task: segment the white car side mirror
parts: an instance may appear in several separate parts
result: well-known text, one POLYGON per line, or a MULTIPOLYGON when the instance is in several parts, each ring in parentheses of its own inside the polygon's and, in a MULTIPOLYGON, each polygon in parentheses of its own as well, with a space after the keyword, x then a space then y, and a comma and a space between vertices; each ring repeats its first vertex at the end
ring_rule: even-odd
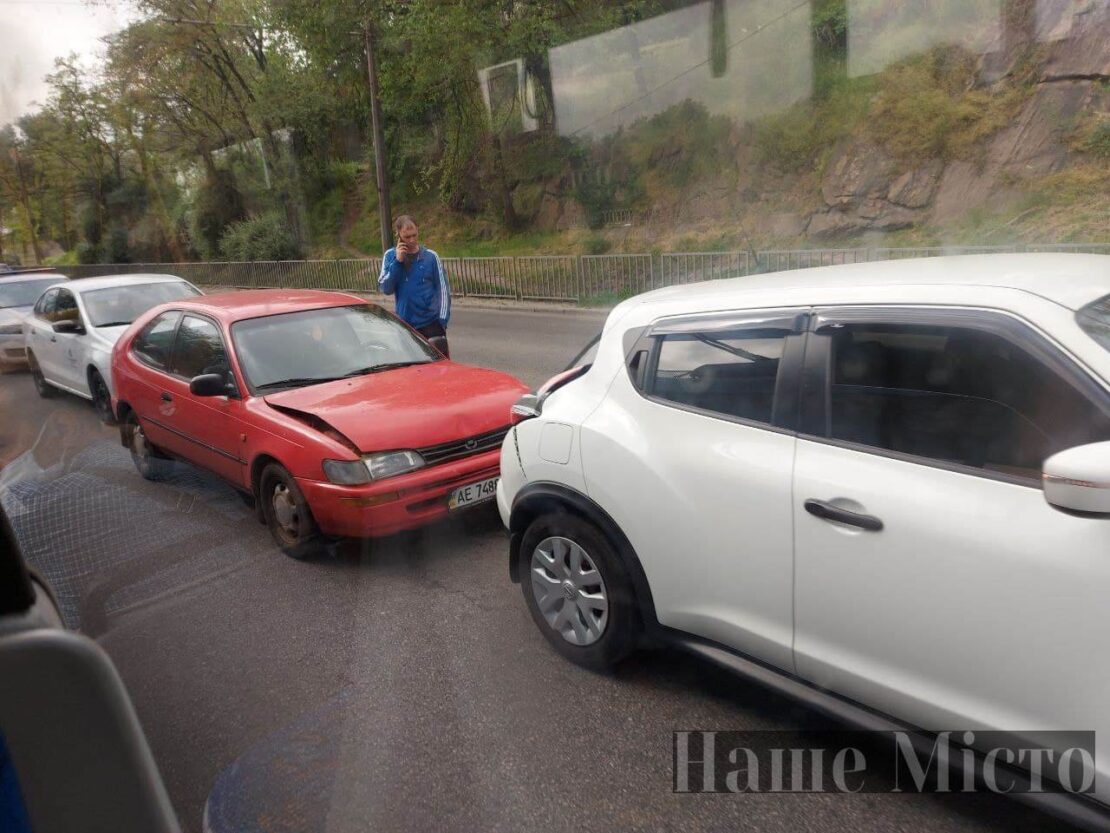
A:
POLYGON ((1043 465, 1043 483, 1045 498, 1050 505, 1063 510, 1110 517, 1110 440, 1067 449, 1048 458, 1043 465))

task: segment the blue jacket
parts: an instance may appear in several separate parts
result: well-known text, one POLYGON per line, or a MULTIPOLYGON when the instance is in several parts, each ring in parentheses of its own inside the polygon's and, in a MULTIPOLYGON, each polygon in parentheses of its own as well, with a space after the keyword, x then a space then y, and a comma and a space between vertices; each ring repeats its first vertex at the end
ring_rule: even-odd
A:
POLYGON ((449 284, 439 256, 433 251, 422 246, 416 256, 403 263, 397 260, 395 247, 385 253, 381 272, 378 279, 379 287, 384 294, 396 294, 396 314, 415 329, 438 321, 445 329, 449 321, 451 302, 449 284))

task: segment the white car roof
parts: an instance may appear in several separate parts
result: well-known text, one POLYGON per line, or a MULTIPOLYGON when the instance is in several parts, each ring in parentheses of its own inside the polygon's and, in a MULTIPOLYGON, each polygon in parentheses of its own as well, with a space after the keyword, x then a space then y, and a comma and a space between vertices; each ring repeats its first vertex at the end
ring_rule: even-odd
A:
POLYGON ((79 294, 88 291, 125 286, 175 282, 184 282, 184 279, 175 276, 163 274, 127 274, 78 279, 66 282, 66 288, 79 294))
POLYGON ((734 278, 664 288, 633 297, 620 305, 629 316, 624 319, 651 320, 665 315, 703 310, 741 309, 747 306, 796 306, 802 304, 859 303, 868 288, 882 287, 883 302, 891 302, 903 287, 908 300, 919 300, 921 287, 929 287, 931 299, 939 303, 973 302, 976 290, 988 288, 1014 290, 1037 295, 1073 311, 1110 294, 1110 255, 1023 253, 933 257, 830 266, 734 278))
POLYGON ((18 272, 16 273, 0 273, 0 283, 25 281, 30 280, 48 280, 58 282, 68 280, 66 276, 60 273, 42 272, 18 272))

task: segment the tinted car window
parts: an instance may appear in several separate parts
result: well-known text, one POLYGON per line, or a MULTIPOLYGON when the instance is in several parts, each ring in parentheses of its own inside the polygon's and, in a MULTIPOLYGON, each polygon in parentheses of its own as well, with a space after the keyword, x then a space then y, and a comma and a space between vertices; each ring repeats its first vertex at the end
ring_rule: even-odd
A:
POLYGON ((191 379, 203 374, 217 373, 226 376, 229 367, 225 348, 218 328, 210 321, 186 315, 178 328, 173 356, 173 373, 191 379))
POLYGON ((1082 328, 1106 349, 1110 352, 1110 295, 1084 308, 1077 313, 1077 321, 1082 328))
POLYGON ((55 309, 59 290, 55 289, 46 292, 36 305, 35 310, 36 315, 50 321, 55 309))
POLYGON ((740 330, 680 333, 663 336, 657 348, 658 356, 649 390, 652 396, 679 404, 734 417, 770 423, 781 356, 789 331, 777 329, 738 329, 740 330))
POLYGON ((68 290, 60 289, 56 299, 55 307, 50 319, 54 322, 65 321, 75 321, 79 319, 79 313, 75 296, 68 290))
POLYGON ((176 328, 181 316, 181 312, 171 311, 158 316, 145 327, 133 343, 133 351, 142 361, 160 370, 166 370, 171 356, 176 328))
POLYGON ((912 325, 847 325, 840 328, 832 342, 829 437, 944 462, 1039 480, 1043 459, 1067 448, 1110 438, 1110 414, 1029 353, 998 335, 967 328, 912 325))

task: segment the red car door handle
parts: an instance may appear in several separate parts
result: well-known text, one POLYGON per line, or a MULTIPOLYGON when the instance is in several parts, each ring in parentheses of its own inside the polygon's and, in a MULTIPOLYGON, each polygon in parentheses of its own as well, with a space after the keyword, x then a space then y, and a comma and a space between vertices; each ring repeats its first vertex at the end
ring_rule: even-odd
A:
POLYGON ((172 395, 167 392, 162 392, 160 397, 162 401, 172 402, 172 395))

